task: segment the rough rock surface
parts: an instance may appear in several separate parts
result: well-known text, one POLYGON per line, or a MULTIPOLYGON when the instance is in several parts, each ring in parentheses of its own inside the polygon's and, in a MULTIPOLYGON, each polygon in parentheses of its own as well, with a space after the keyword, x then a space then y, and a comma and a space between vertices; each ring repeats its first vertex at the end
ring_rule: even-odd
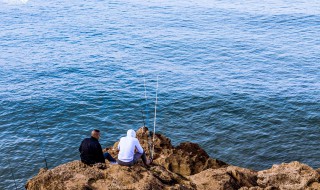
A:
POLYGON ((260 171, 258 173, 258 178, 257 182, 260 187, 266 187, 270 186, 275 187, 282 190, 300 190, 311 188, 311 186, 316 187, 320 181, 320 176, 318 172, 310 167, 304 164, 295 161, 287 164, 286 163, 278 165, 274 165, 271 169, 260 171))
MULTIPOLYGON (((152 166, 146 169, 141 162, 131 167, 127 167, 116 165, 110 165, 108 161, 103 165, 87 166, 79 161, 75 161, 67 163, 46 171, 41 169, 38 175, 29 180, 25 186, 27 190, 94 190, 117 189, 168 189, 172 190, 177 189, 193 189, 232 190, 236 189, 247 190, 309 189, 320 190, 320 183, 319 170, 314 170, 308 166, 297 162, 293 162, 288 164, 274 165, 271 169, 257 172, 252 170, 229 165, 221 161, 209 157, 207 153, 196 144, 188 142, 182 143, 176 147, 172 146, 171 140, 160 134, 155 134, 154 152, 154 161, 152 166)), ((137 136, 148 157, 150 155, 150 151, 153 147, 151 143, 152 136, 149 136, 149 132, 147 128, 143 127, 137 131, 137 136)), ((119 142, 116 142, 113 147, 108 148, 109 153, 116 157, 117 153, 116 148, 119 142)))
POLYGON ((43 190, 79 190, 83 189, 86 190, 95 189, 99 190, 106 189, 182 189, 180 188, 189 189, 195 189, 195 185, 185 178, 166 170, 160 166, 154 166, 148 169, 139 165, 131 167, 123 167, 119 165, 111 165, 107 164, 105 169, 101 169, 96 166, 87 166, 79 161, 72 161, 74 162, 67 163, 47 171, 42 171, 35 177, 27 182, 26 189, 43 190))
POLYGON ((234 166, 227 166, 229 167, 224 167, 216 169, 208 169, 197 174, 190 176, 190 180, 196 184, 198 190, 199 189, 218 189, 229 190, 238 189, 242 187, 253 187, 257 185, 257 172, 252 170, 247 169, 234 166))
MULTIPOLYGON (((158 165, 164 166, 167 170, 181 175, 186 176, 192 175, 200 172, 206 169, 213 168, 219 168, 223 166, 227 166, 227 164, 219 160, 210 158, 208 154, 197 144, 189 142, 182 143, 176 147, 173 147, 170 139, 160 134, 155 134, 154 149, 154 163, 158 165)), ((137 137, 141 145, 146 152, 147 156, 151 155, 149 150, 153 148, 151 145, 152 136, 153 135, 149 136, 148 128, 142 126, 137 132, 137 137)), ((117 141, 110 152, 113 156, 117 156, 117 147, 118 143, 117 141)))

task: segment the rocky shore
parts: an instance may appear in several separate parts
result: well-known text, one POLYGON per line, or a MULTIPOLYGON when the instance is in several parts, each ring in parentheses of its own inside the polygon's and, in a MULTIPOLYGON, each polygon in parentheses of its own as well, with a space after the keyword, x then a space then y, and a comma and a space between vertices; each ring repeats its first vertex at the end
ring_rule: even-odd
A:
MULTIPOLYGON (((147 169, 141 162, 131 167, 127 167, 116 165, 111 165, 106 160, 106 167, 102 169, 99 165, 91 167, 83 164, 79 161, 74 161, 61 165, 49 170, 41 169, 38 175, 29 180, 25 186, 27 190, 94 190, 117 189, 151 189, 155 190, 168 189, 172 190, 189 189, 208 190, 206 189, 219 190, 234 190, 234 189, 247 190, 320 190, 320 169, 315 170, 307 165, 297 162, 285 163, 278 165, 274 165, 269 169, 261 171, 257 171, 230 165, 222 161, 215 159, 209 157, 207 153, 196 144, 188 142, 182 143, 176 147, 172 146, 171 140, 160 134, 156 134, 155 143, 155 152, 153 165, 147 169)), ((148 128, 140 128, 137 132, 137 137, 148 156, 149 153, 148 134, 148 128)), ((118 142, 108 150, 115 158, 117 154, 116 149, 118 142)))

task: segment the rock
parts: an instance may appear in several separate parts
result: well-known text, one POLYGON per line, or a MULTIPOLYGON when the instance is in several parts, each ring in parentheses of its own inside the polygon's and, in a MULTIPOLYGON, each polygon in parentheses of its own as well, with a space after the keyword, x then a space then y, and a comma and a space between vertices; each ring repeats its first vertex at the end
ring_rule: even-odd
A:
POLYGON ((173 172, 186 176, 192 175, 200 172, 210 168, 217 168, 222 167, 228 165, 221 161, 216 160, 209 158, 208 154, 196 144, 188 142, 179 144, 174 150, 163 152, 162 151, 163 159, 159 159, 158 164, 163 165, 167 169, 173 172))
MULTIPOLYGON (((154 163, 163 166, 168 170, 172 172, 180 174, 184 176, 192 175, 200 172, 209 168, 219 168, 223 166, 227 166, 227 164, 221 161, 214 159, 210 158, 208 154, 197 144, 189 142, 182 143, 176 147, 173 146, 170 139, 160 134, 155 134, 154 147, 154 163)), ((149 132, 147 127, 142 127, 135 133, 142 147, 145 151, 147 156, 150 157, 150 149, 153 149, 152 143, 153 135, 149 136, 149 132)), ((117 153, 116 149, 119 142, 116 142, 109 152, 112 156, 116 157, 117 153)))
POLYGON ((94 166, 93 167, 83 164, 79 161, 72 161, 74 162, 67 163, 47 171, 43 171, 37 176, 28 181, 25 187, 29 190, 71 190, 84 189, 88 190, 123 189, 193 189, 197 188, 192 182, 178 175, 166 170, 160 166, 154 166, 149 169, 147 169, 139 164, 132 167, 126 167, 118 165, 112 165, 106 164, 106 169, 101 169, 94 166))
POLYGON ((151 155, 150 154, 150 150, 152 150, 154 149, 153 155, 154 159, 155 160, 163 155, 167 152, 174 149, 173 145, 171 144, 171 140, 168 138, 160 134, 155 134, 154 137, 154 143, 153 140, 153 134, 150 134, 150 133, 147 127, 141 127, 136 133, 137 138, 138 138, 140 143, 142 147, 145 151, 147 156, 151 155), (153 141, 153 145, 152 143, 153 141))
MULTIPOLYGON (((189 142, 182 143, 176 147, 173 146, 170 139, 160 134, 155 134, 154 149, 154 161, 152 167, 146 168, 141 161, 134 166, 128 167, 117 165, 110 165, 109 162, 92 166, 86 165, 79 161, 75 161, 64 164, 49 170, 41 169, 38 175, 29 180, 25 186, 26 190, 94 190, 117 189, 142 189, 195 190, 203 190, 207 189, 218 190, 295 190, 303 189, 312 190, 320 190, 320 177, 319 170, 314 170, 310 167, 304 164, 297 162, 292 162, 288 164, 275 165, 270 169, 257 172, 249 169, 229 165, 219 160, 211 158, 199 145, 189 142)), ((146 152, 147 156, 150 156, 152 148, 152 140, 153 136, 149 134, 148 128, 142 127, 137 132, 137 138, 146 152)), ((118 141, 107 150, 115 159, 118 153, 117 149, 118 141)))
POLYGON ((227 169, 227 173, 235 179, 239 185, 239 186, 244 187, 253 187, 258 185, 257 182, 257 172, 249 169, 237 167, 235 166, 228 166, 227 169))
POLYGON ((240 187, 232 177, 226 172, 226 168, 222 168, 218 169, 209 169, 197 174, 190 176, 191 181, 193 181, 196 185, 198 190, 216 189, 217 190, 230 190, 239 189, 240 187))
POLYGON ((307 189, 310 184, 316 187, 318 182, 320 181, 320 177, 318 172, 310 167, 304 164, 295 161, 287 164, 286 163, 279 165, 274 165, 271 169, 260 171, 258 173, 258 179, 257 181, 259 186, 264 188, 270 186, 276 187, 281 190, 300 190, 307 189))
POLYGON ((320 190, 320 183, 318 182, 314 182, 310 185, 309 186, 307 189, 308 190, 320 190))
POLYGON ((265 188, 259 187, 249 187, 251 188, 247 187, 243 187, 238 190, 277 190, 279 189, 271 186, 270 186, 265 188))
POLYGON ((238 189, 242 187, 253 187, 257 185, 256 178, 257 180, 257 172, 247 169, 234 166, 230 166, 226 167, 217 169, 208 169, 204 171, 194 175, 190 176, 191 181, 192 181, 196 184, 197 188, 201 190, 201 189, 205 190, 208 189, 227 190, 231 190, 238 189))
POLYGON ((63 189, 83 189, 90 186, 90 183, 94 180, 103 179, 105 175, 104 172, 96 167, 91 167, 84 164, 79 161, 74 161, 66 164, 61 165, 53 169, 49 170, 40 170, 39 174, 27 182, 25 188, 28 189, 46 190, 47 189, 58 189, 56 190, 63 189))
MULTIPOLYGON (((109 162, 106 163, 106 168, 99 166, 91 167, 81 163, 80 161, 76 161, 65 164, 48 171, 42 170, 38 175, 27 182, 26 189, 93 189, 97 190, 102 189, 196 189, 196 185, 180 174, 187 174, 199 172, 207 168, 202 165, 213 167, 226 164, 220 161, 209 158, 206 152, 197 145, 193 143, 188 143, 182 144, 176 148, 173 147, 169 138, 159 134, 155 134, 154 149, 154 165, 148 169, 144 167, 141 161, 136 165, 132 167, 127 167, 116 165, 109 165, 109 162), (185 159, 190 160, 181 165, 177 164, 175 167, 169 168, 177 161, 182 164, 185 159), (189 171, 188 173, 183 171, 189 171)), ((152 148, 152 136, 149 136, 149 132, 146 127, 142 127, 137 132, 137 137, 140 143, 146 152, 148 157, 150 154, 150 148, 152 148)), ((118 153, 117 148, 119 142, 116 142, 113 146, 106 149, 115 159, 118 153)))

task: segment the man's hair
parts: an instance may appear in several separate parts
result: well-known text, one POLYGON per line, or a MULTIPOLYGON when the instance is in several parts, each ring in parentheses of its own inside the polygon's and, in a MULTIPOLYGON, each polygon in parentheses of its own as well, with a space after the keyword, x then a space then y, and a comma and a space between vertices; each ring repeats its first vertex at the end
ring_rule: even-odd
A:
POLYGON ((96 129, 95 129, 92 131, 99 133, 100 133, 100 130, 96 129))

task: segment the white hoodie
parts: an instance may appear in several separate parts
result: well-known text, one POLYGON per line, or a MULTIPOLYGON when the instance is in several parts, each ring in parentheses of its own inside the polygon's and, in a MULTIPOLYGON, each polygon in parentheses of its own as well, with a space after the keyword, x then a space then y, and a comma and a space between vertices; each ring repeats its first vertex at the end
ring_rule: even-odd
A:
POLYGON ((143 149, 140 144, 137 138, 136 139, 136 134, 134 130, 131 129, 127 131, 127 137, 122 137, 118 145, 119 152, 118 157, 119 160, 125 162, 129 162, 133 161, 135 150, 136 148, 138 152, 142 154, 143 153, 143 149))

